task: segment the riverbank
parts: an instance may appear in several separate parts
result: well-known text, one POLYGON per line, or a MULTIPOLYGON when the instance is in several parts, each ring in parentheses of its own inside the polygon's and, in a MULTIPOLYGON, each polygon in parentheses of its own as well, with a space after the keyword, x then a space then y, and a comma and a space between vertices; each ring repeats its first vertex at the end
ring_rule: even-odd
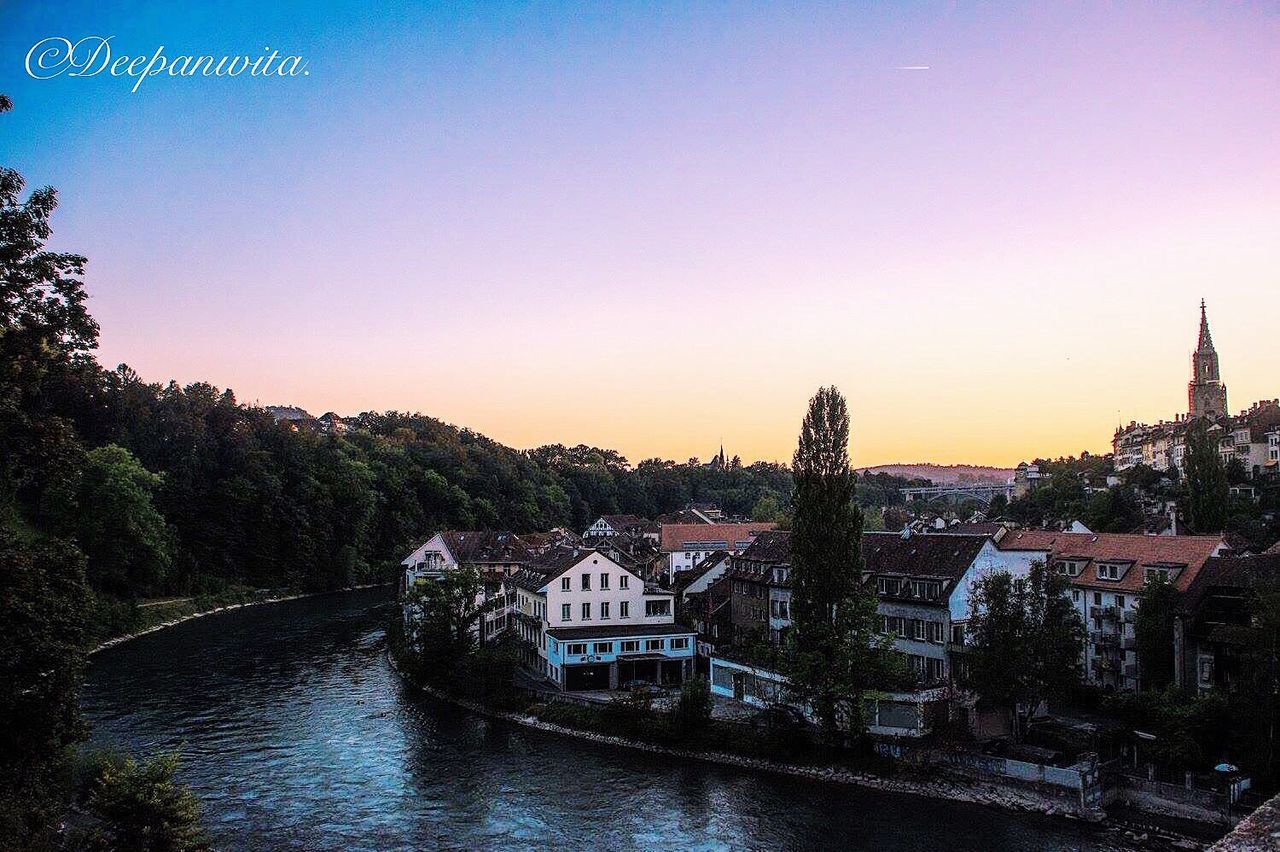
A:
POLYGON ((371 583, 318 592, 289 593, 233 603, 219 604, 209 607, 199 608, 128 633, 106 639, 88 651, 87 655, 92 655, 130 640, 209 615, 263 605, 391 586, 391 583, 371 583))
POLYGON ((553 734, 626 749, 773 774, 835 783, 894 793, 988 806, 1016 812, 1031 813, 1082 821, 1105 823, 1105 830, 1140 845, 1136 847, 1197 849, 1206 846, 1207 842, 1171 832, 1145 830, 1136 832, 1123 823, 1107 821, 1095 813, 1082 813, 1065 798, 1032 785, 960 776, 939 769, 929 779, 892 777, 831 766, 797 764, 727 752, 671 746, 601 733, 547 721, 533 714, 501 710, 412 681, 399 670, 390 652, 385 655, 388 663, 408 688, 482 716, 553 734))

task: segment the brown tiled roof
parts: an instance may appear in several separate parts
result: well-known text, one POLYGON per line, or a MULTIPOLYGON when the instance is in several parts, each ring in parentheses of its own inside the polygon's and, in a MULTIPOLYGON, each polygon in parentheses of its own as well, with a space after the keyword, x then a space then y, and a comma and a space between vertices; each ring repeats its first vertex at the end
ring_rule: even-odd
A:
POLYGON ((866 571, 875 574, 941 577, 959 579, 972 564, 985 543, 991 540, 989 536, 954 534, 914 534, 906 539, 899 533, 868 532, 863 535, 861 549, 866 571))
POLYGON ((612 514, 600 516, 616 531, 623 531, 638 530, 642 532, 656 532, 659 528, 655 522, 633 514, 612 514))
POLYGON ((750 542, 757 533, 777 528, 775 523, 752 522, 746 523, 711 524, 668 524, 661 527, 661 549, 664 553, 684 550, 686 543, 695 542, 722 543, 720 547, 712 549, 738 549, 738 542, 750 542))
POLYGON ((703 576, 724 560, 731 557, 726 551, 717 551, 702 559, 694 568, 676 572, 673 578, 673 587, 680 589, 686 588, 691 584, 703 576))
POLYGON ((1175 588, 1185 592, 1206 561, 1225 542, 1221 536, 1153 536, 1137 534, 1087 533, 1068 533, 1049 530, 1012 530, 996 544, 1002 550, 1027 550, 1048 552, 1051 559, 1070 558, 1086 560, 1086 564, 1080 575, 1071 580, 1072 585, 1093 588, 1137 592, 1144 584, 1143 566, 1166 565, 1186 565, 1175 581, 1175 588), (1129 562, 1135 565, 1119 581, 1098 581, 1094 569, 1097 562, 1129 562))
POLYGON ((451 554, 460 564, 511 563, 522 563, 531 561, 533 554, 521 539, 511 532, 499 531, 461 531, 449 530, 440 533, 451 554))
POLYGON ((751 545, 739 555, 742 560, 783 565, 789 565, 791 561, 790 532, 783 530, 768 530, 757 534, 751 545))
POLYGON ((1181 603, 1181 610, 1191 613, 1198 609, 1205 596, 1215 589, 1249 589, 1261 582, 1274 582, 1280 579, 1280 553, 1272 554, 1268 553, 1254 556, 1234 557, 1213 557, 1206 560, 1202 568, 1186 590, 1181 603))

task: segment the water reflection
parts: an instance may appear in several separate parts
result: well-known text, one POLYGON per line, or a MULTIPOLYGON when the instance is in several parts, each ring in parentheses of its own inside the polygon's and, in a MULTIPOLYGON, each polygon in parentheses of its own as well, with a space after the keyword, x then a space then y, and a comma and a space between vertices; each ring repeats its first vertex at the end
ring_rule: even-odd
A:
POLYGON ((84 699, 95 743, 141 752, 178 748, 184 756, 183 775, 201 797, 206 821, 220 849, 289 850, 531 849, 786 849, 965 850, 1106 848, 1109 836, 1089 826, 983 808, 751 773, 586 743, 483 719, 451 706, 409 696, 384 662, 381 623, 388 609, 384 592, 371 592, 298 601, 207 617, 127 643, 95 657, 84 699))

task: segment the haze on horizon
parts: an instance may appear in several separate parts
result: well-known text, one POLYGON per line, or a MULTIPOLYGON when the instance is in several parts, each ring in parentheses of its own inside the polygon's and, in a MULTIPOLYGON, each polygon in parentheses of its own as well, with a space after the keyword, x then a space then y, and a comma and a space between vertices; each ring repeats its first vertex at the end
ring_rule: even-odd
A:
POLYGON ((1107 451, 1116 424, 1182 413, 1201 296, 1205 298, 1233 410, 1280 394, 1275 323, 1280 273, 1280 11, 1260 5, 1143 4, 961 9, 933 3, 870 9, 797 4, 784 9, 687 5, 505 4, 420 8, 414 3, 233 3, 201 11, 148 0, 125 9, 87 2, 7 4, 0 12, 0 88, 14 97, 0 152, 29 182, 61 190, 53 247, 88 255, 90 307, 102 326, 100 361, 129 364, 150 381, 206 381, 234 388, 240 400, 335 411, 418 410, 518 447, 584 443, 617 449, 630 459, 707 457, 721 445, 746 460, 789 460, 806 400, 821 383, 840 386, 852 407, 854 464, 930 461, 1008 466, 1032 457, 1107 451), (110 34, 121 53, 301 52, 312 73, 297 80, 153 78, 134 95, 120 78, 30 80, 21 60, 41 37, 110 34))

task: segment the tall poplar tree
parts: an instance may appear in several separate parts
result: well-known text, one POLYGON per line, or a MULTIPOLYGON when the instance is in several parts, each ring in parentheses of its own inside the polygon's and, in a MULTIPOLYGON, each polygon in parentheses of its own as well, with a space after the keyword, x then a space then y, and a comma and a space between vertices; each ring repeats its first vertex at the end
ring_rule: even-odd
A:
POLYGON ((848 448, 850 429, 846 402, 835 387, 823 387, 810 401, 793 462, 794 492, 792 530, 792 627, 789 677, 794 693, 809 705, 827 735, 860 726, 862 694, 875 680, 877 649, 873 647, 876 601, 861 583, 862 560, 860 550, 863 518, 854 500, 856 478, 849 465, 848 448))
POLYGON ((1184 468, 1187 491, 1187 509, 1188 519, 1195 533, 1207 534, 1221 532, 1226 523, 1229 487, 1226 469, 1219 453, 1217 444, 1209 433, 1207 422, 1203 419, 1196 419, 1187 430, 1184 468))

